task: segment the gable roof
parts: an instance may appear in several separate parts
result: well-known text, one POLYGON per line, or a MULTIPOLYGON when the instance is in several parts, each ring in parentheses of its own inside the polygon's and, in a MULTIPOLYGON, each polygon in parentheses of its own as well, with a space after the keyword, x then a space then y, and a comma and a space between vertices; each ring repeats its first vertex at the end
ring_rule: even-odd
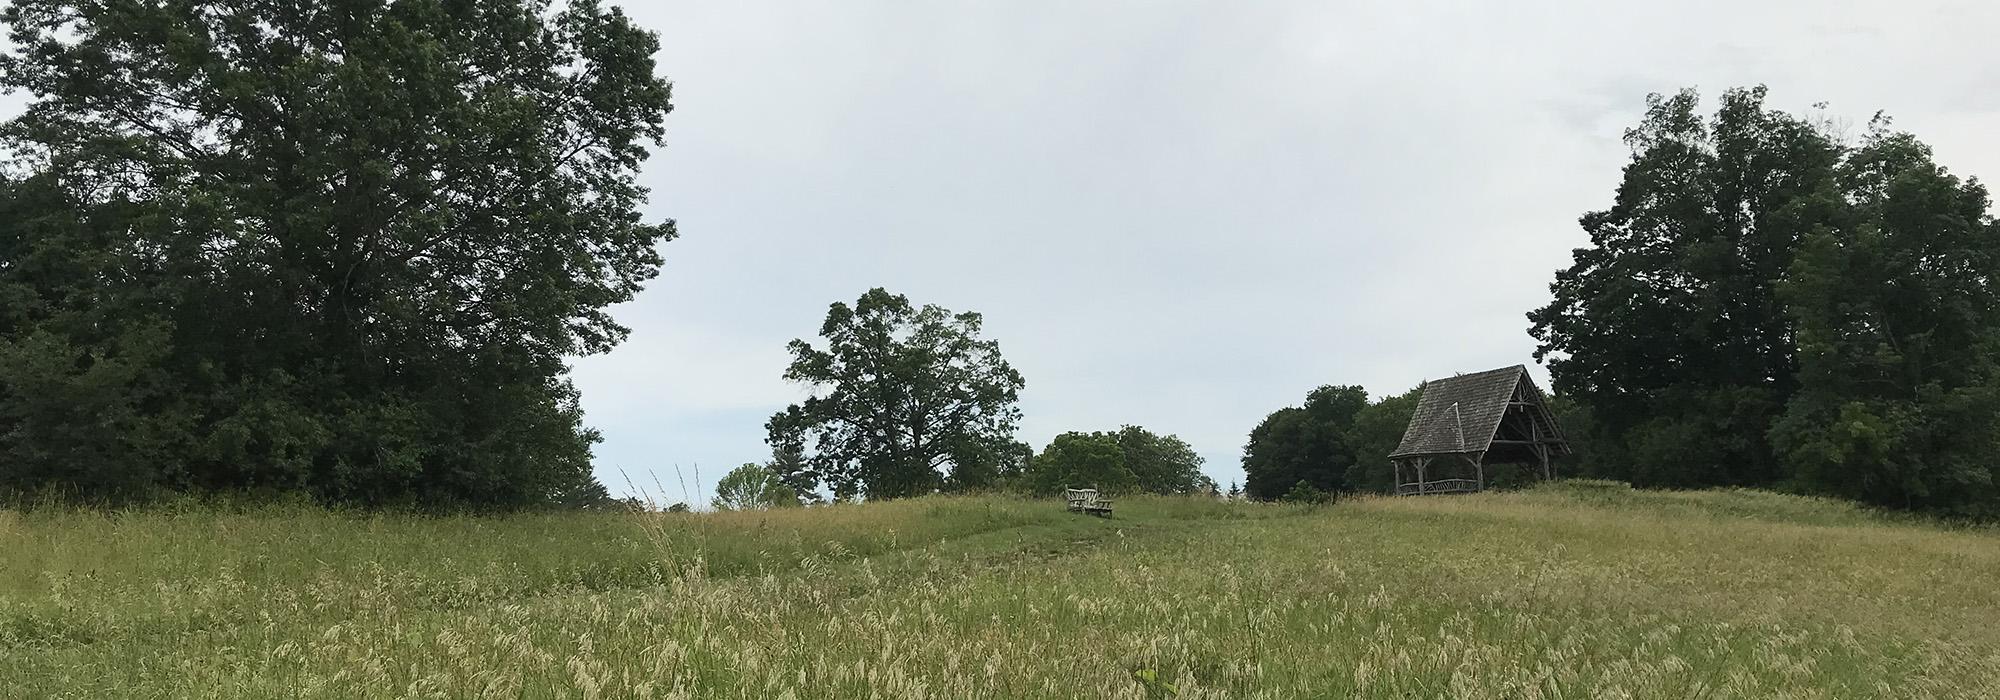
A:
POLYGON ((1488 451, 1518 389, 1525 383, 1524 399, 1529 402, 1531 419, 1545 427, 1553 441, 1560 442, 1562 433, 1545 407, 1545 398, 1522 365, 1518 365, 1426 382, 1417 407, 1399 445, 1390 457, 1472 453, 1488 451))

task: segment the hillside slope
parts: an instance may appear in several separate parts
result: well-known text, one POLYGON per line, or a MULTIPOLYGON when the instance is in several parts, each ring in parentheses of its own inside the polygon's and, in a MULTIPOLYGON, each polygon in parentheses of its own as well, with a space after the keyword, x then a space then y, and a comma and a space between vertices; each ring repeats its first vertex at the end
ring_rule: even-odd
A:
POLYGON ((1057 501, 960 497, 766 513, 425 518, 347 514, 307 509, 163 509, 132 513, 0 513, 0 697, 744 697, 2000 697, 2000 534, 1885 520, 1839 503, 1756 492, 1651 493, 1586 483, 1463 497, 1354 499, 1326 509, 1159 498, 1122 500, 1112 520, 1068 515, 1057 501))

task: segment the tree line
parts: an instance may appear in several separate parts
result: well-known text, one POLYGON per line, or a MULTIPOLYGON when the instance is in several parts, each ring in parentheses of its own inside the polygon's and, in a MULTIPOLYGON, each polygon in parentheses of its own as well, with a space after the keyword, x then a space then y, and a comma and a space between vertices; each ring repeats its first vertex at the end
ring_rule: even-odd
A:
MULTIPOLYGON (((768 483, 800 501, 898 498, 929 493, 1001 490, 1053 495, 1067 488, 1096 488, 1109 494, 1214 492, 1217 486, 1199 471, 1204 460, 1182 439, 1127 424, 1115 431, 1063 432, 1040 451, 1016 439, 1019 393, 1026 381, 1001 355, 998 342, 982 337, 982 316, 975 312, 955 313, 936 305, 916 306, 907 297, 876 287, 852 303, 832 303, 820 331, 821 343, 792 340, 785 378, 811 388, 810 397, 777 413, 765 424, 773 457, 766 465, 746 464, 731 474, 738 481, 768 483)), ((769 502, 731 497, 716 500, 717 508, 769 502)))
MULTIPOLYGON (((672 90, 655 71, 656 36, 597 3, 393 1, 324 12, 313 6, 222 0, 198 5, 17 0, 0 12, 10 42, 0 53, 0 88, 32 95, 26 112, 0 125, 0 492, 52 491, 105 500, 168 492, 288 492, 354 504, 605 505, 612 499, 591 474, 591 445, 566 360, 615 348, 628 333, 606 312, 656 275, 675 224, 643 218, 636 171, 662 137, 672 90)), ((1554 278, 1551 303, 1527 316, 1578 456, 1568 470, 1660 487, 1766 486, 1954 515, 2000 516, 1994 457, 2000 442, 2000 233, 1985 186, 1937 164, 1931 148, 1878 115, 1857 132, 1831 119, 1776 111, 1757 88, 1728 90, 1708 115, 1693 91, 1649 98, 1611 207, 1580 218, 1590 240, 1554 278)), ((766 423, 771 460, 729 486, 746 501, 876 498, 991 488, 1177 493, 1217 490, 1184 440, 1135 426, 1060 435, 1038 450, 1015 439, 1023 381, 971 313, 955 313, 876 289, 830 309, 817 343, 794 341, 785 377, 815 389, 766 423)), ((1255 425, 1243 450, 1244 492, 1257 499, 1389 488, 1387 462, 1416 394, 1371 398, 1358 386, 1324 386, 1255 425)))
MULTIPOLYGON (((1878 113, 1857 133, 1830 117, 1800 117, 1767 106, 1764 87, 1726 90, 1712 115, 1702 115, 1696 91, 1650 96, 1643 121, 1624 135, 1632 154, 1610 208, 1580 217, 1591 244, 1574 252, 1572 266, 1556 273, 1550 304, 1527 314, 1538 360, 1547 361, 1555 391, 1549 403, 1576 451, 1566 472, 1668 488, 1752 486, 1854 499, 1874 505, 1976 518, 2000 518, 2000 233, 1986 188, 1975 178, 1960 178, 1936 162, 1931 148, 1878 113)), ((1273 498, 1302 483, 1324 490, 1385 491, 1391 481, 1386 456, 1396 444, 1420 389, 1370 402, 1360 386, 1326 386, 1309 393, 1302 406, 1278 410, 1252 431, 1242 459, 1252 497, 1273 498)), ((1494 475, 1503 484, 1516 475, 1503 468, 1494 475)))

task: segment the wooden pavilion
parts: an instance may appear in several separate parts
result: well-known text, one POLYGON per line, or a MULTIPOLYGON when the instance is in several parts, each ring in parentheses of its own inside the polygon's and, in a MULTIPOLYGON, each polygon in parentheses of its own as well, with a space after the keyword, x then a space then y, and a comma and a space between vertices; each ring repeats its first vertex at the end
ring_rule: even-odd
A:
POLYGON ((1398 495, 1474 492, 1485 489, 1487 463, 1538 465, 1542 479, 1555 478, 1551 457, 1570 454, 1569 446, 1546 403, 1546 398, 1530 377, 1524 365, 1509 367, 1426 382, 1414 413, 1398 447, 1390 455, 1398 495))

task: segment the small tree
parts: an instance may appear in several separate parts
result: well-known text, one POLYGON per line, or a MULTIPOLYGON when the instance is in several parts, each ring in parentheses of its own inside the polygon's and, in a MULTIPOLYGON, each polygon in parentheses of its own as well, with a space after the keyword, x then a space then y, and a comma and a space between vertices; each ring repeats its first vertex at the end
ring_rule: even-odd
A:
POLYGON ((717 494, 710 504, 717 510, 758 510, 772 508, 795 507, 800 505, 797 493, 783 482, 772 468, 752 463, 746 463, 722 477, 716 484, 717 494))
POLYGON ((1197 492, 1205 484, 1213 486, 1200 471, 1203 460, 1187 443, 1174 435, 1157 435, 1140 426, 1126 425, 1115 435, 1124 454, 1126 467, 1136 476, 1138 490, 1150 493, 1169 494, 1183 494, 1197 492))
POLYGON ((1071 431, 1057 436, 1033 462, 1034 472, 1030 479, 1036 492, 1053 493, 1065 488, 1095 488, 1107 494, 1129 493, 1137 489, 1139 480, 1126 463, 1126 454, 1120 445, 1117 434, 1101 432, 1086 433, 1071 431))
POLYGON ((1319 489, 1307 481, 1301 479, 1287 492, 1279 499, 1286 502, 1313 504, 1332 504, 1336 498, 1335 494, 1319 489))

